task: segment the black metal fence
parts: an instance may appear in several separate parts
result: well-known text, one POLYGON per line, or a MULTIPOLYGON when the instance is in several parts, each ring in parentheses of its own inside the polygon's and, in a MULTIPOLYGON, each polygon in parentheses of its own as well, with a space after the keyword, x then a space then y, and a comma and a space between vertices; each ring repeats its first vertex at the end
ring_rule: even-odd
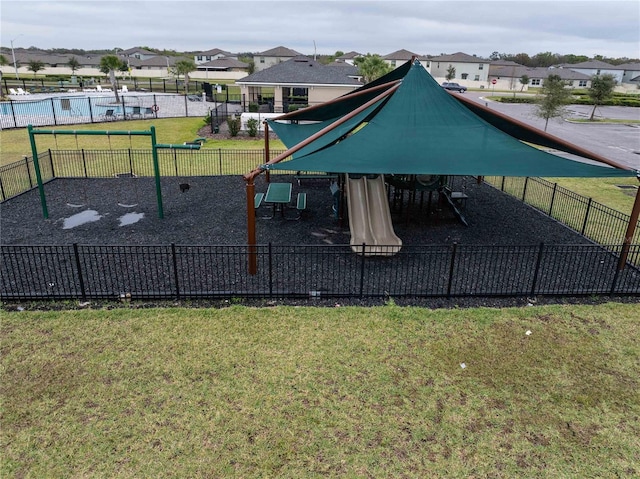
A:
MULTIPOLYGON (((517 198, 569 227, 589 239, 601 245, 610 244, 617 244, 623 241, 630 220, 629 216, 586 197, 573 192, 541 178, 495 177, 485 177, 487 182, 500 190, 517 198)), ((639 221, 632 242, 640 245, 640 223, 639 221)))
POLYGON ((0 101, 0 129, 25 127, 30 124, 34 126, 51 126, 93 123, 131 119, 151 119, 177 117, 189 117, 200 116, 204 118, 216 104, 205 101, 202 95, 148 94, 130 95, 121 95, 116 103, 114 93, 104 95, 70 96, 54 96, 46 98, 0 101))
MULTIPOLYGON (((467 246, 459 245, 405 246, 395 257, 383 258, 354 254, 347 245, 284 246, 280 245, 260 245, 255 250, 258 267, 257 275, 247 274, 249 247, 236 245, 214 246, 171 245, 162 246, 94 246, 86 245, 46 246, 0 246, 0 296, 4 299, 117 299, 123 297, 134 299, 179 299, 257 297, 261 298, 376 297, 439 297, 640 294, 640 270, 631 266, 619 272, 616 267, 617 257, 609 251, 619 250, 619 246, 575 245, 503 246, 467 246)), ((631 248, 631 257, 640 260, 640 244, 631 248)))
MULTIPOLYGON (((348 245, 285 246, 269 244, 255 247, 258 275, 249 275, 247 266, 249 250, 246 245, 222 245, 106 246, 72 245, 56 246, 0 245, 0 296, 4 299, 61 299, 114 298, 129 294, 132 298, 303 297, 433 297, 615 294, 640 294, 640 240, 637 235, 630 249, 626 267, 620 271, 617 265, 628 216, 541 179, 492 177, 486 179, 502 190, 524 200, 600 244, 586 245, 491 246, 452 245, 404 246, 396 256, 385 258, 354 254, 348 245)), ((105 177, 126 173, 144 176, 153 175, 150 150, 79 150, 42 152, 40 159, 43 179, 105 177)), ((204 150, 163 150, 159 156, 161 176, 207 176, 245 173, 265 161, 263 150, 204 150)), ((0 190, 3 201, 35 187, 35 176, 32 159, 26 159, 0 168, 0 190)), ((271 151, 273 157, 282 151, 271 151)))

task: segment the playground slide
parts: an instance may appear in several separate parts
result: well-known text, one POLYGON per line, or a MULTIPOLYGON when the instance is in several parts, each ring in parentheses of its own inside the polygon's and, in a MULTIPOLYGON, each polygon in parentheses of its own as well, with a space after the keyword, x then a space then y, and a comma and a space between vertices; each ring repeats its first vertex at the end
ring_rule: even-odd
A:
POLYGON ((354 252, 361 252, 361 246, 364 242, 368 247, 364 255, 375 255, 392 256, 400 250, 402 242, 394 233, 383 176, 379 175, 374 180, 363 177, 356 179, 347 179, 347 198, 351 236, 350 244, 354 252))

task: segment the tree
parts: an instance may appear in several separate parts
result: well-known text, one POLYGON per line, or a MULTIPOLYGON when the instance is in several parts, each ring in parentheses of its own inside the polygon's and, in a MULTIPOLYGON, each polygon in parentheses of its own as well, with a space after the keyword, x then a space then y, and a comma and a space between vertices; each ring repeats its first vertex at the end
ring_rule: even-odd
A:
POLYGON ((445 76, 446 80, 449 81, 453 79, 455 79, 456 73, 456 68, 451 65, 449 65, 448 69, 447 67, 447 72, 445 76))
POLYGON ((587 92, 588 96, 590 97, 594 104, 589 120, 593 122, 596 108, 609 98, 611 97, 617 82, 614 76, 609 74, 605 74, 601 75, 594 75, 591 79, 591 86, 587 92))
MULTIPOLYGON (((2 70, 0 70, 0 99, 4 97, 3 89, 2 91, 3 86, 2 79, 2 70)), ((5 56, 0 54, 0 66, 4 66, 8 64, 8 62, 5 56)))
POLYGON ((101 72, 109 75, 109 80, 111 84, 112 89, 115 93, 116 102, 120 102, 116 81, 116 71, 119 71, 121 69, 124 62, 116 55, 106 55, 101 58, 100 63, 100 70, 101 72))
POLYGON ((80 69, 80 64, 76 57, 72 56, 67 63, 72 72, 72 75, 74 75, 76 70, 80 69))
POLYGON ((356 66, 358 67, 359 71, 363 78, 364 83, 368 83, 392 71, 392 67, 382 59, 379 55, 367 53, 365 56, 359 57, 354 60, 356 66))
POLYGON ((565 106, 568 102, 570 97, 570 91, 565 88, 566 85, 559 75, 552 74, 545 80, 541 89, 540 94, 537 98, 537 106, 534 112, 536 116, 545 119, 545 124, 544 131, 546 131, 549 119, 563 115, 565 111, 565 106))
POLYGON ((30 60, 28 64, 28 70, 34 72, 34 79, 36 76, 37 72, 42 70, 46 67, 45 66, 43 62, 38 60, 30 60))
POLYGON ((251 74, 255 72, 255 63, 253 57, 247 56, 239 56, 238 59, 240 61, 247 64, 248 66, 247 70, 248 74, 251 74))
POLYGON ((519 81, 522 86, 521 88, 521 92, 523 91, 525 86, 526 86, 530 83, 530 79, 527 74, 523 74, 520 78, 519 81))
POLYGON ((188 94, 189 73, 197 69, 195 62, 191 59, 185 59, 177 61, 174 65, 173 70, 177 76, 184 75, 184 82, 185 90, 188 94))

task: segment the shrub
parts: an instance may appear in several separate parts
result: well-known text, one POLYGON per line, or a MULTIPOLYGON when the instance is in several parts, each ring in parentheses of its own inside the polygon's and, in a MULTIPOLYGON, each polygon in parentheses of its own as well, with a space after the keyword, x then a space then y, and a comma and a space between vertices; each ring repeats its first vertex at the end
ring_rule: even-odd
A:
POLYGON ((252 103, 254 102, 250 103, 249 104, 249 112, 257 113, 259 110, 259 105, 256 103, 252 103))
POLYGON ((227 119, 227 123, 229 130, 229 132, 232 137, 236 137, 238 135, 240 128, 241 124, 241 120, 240 117, 231 117, 227 119))
POLYGON ((259 123, 257 119, 253 118, 252 118, 247 121, 247 123, 248 133, 250 137, 256 137, 258 132, 258 127, 259 123))
POLYGON ((205 126, 206 125, 210 125, 212 121, 212 117, 211 112, 210 110, 203 118, 205 126))

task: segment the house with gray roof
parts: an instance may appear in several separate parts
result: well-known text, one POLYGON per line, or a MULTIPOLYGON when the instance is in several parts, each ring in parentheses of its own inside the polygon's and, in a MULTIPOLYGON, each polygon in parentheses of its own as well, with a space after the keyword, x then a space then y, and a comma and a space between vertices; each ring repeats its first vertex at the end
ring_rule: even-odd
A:
POLYGON ((255 71, 261 71, 271 67, 279 63, 284 62, 298 56, 302 55, 301 53, 283 46, 279 46, 256 54, 254 56, 255 71))
POLYGON ((624 71, 622 79, 622 84, 629 84, 635 86, 636 88, 640 87, 640 63, 626 63, 617 66, 623 69, 624 71))
POLYGON ((401 49, 386 55, 381 58, 394 69, 405 63, 410 60, 414 57, 421 61, 424 67, 428 68, 424 60, 427 58, 423 56, 405 49, 401 49))
POLYGON ((622 83, 625 69, 599 60, 591 60, 575 64, 568 64, 568 63, 557 65, 556 69, 567 69, 584 74, 590 77, 596 75, 601 75, 608 74, 613 76, 618 84, 622 83))
POLYGON ((433 77, 446 78, 450 70, 455 72, 452 80, 466 86, 471 88, 485 86, 488 79, 490 61, 460 52, 452 54, 433 57, 429 59, 430 63, 429 71, 433 77))
POLYGON ((353 69, 347 70, 341 67, 324 65, 305 56, 297 56, 289 60, 278 63, 267 69, 258 71, 235 82, 240 86, 242 97, 245 103, 269 104, 271 112, 279 113, 288 111, 291 104, 302 105, 314 105, 322 103, 352 91, 362 86, 361 82, 351 76, 353 69))
POLYGON ((228 58, 237 60, 237 56, 229 52, 222 50, 218 48, 214 48, 206 51, 201 52, 197 52, 194 56, 194 62, 198 65, 213 61, 219 59, 224 58, 228 58))
POLYGON ((559 76, 566 84, 570 88, 589 88, 591 85, 591 79, 588 75, 570 70, 553 68, 539 67, 527 67, 511 61, 497 61, 490 64, 489 69, 488 82, 496 80, 496 88, 503 90, 527 91, 529 87, 541 87, 549 76, 553 74, 559 76), (526 75, 529 80, 528 85, 523 85, 519 80, 526 75))
POLYGON ((246 63, 233 58, 221 57, 210 61, 202 63, 197 65, 197 70, 200 71, 242 71, 246 73, 250 65, 246 63))
POLYGON ((135 58, 139 60, 146 60, 158 55, 157 53, 138 47, 135 47, 124 50, 118 51, 117 55, 122 56, 129 58, 135 58))
POLYGON ((336 58, 336 61, 341 62, 347 63, 351 65, 354 65, 355 61, 355 59, 363 56, 364 55, 360 53, 355 51, 351 51, 351 52, 346 53, 336 58))

